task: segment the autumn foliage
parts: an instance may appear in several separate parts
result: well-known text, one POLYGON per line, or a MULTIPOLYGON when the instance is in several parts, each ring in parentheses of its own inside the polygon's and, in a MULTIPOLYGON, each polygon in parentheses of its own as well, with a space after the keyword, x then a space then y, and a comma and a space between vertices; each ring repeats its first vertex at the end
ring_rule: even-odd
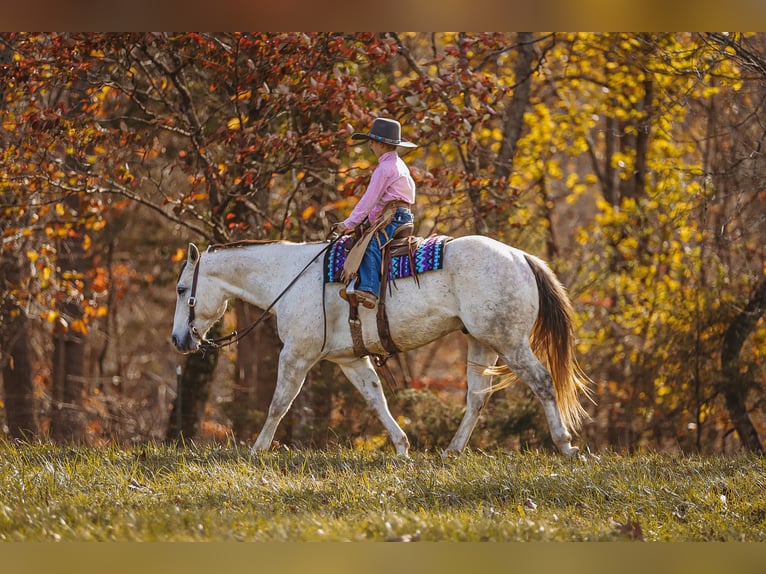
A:
MULTIPOLYGON (((421 33, 25 34, 0 35, 0 155, 0 313, 0 365, 3 369, 7 433, 49 433, 56 425, 56 412, 80 413, 67 423, 70 437, 92 440, 162 437, 175 384, 175 361, 166 343, 173 303, 172 285, 187 242, 217 243, 241 239, 320 240, 352 207, 370 175, 371 159, 362 146, 349 145, 349 136, 379 115, 400 119, 407 137, 421 146, 406 156, 418 186, 416 220, 419 234, 487 234, 546 258, 568 287, 578 313, 579 361, 595 382, 592 421, 581 439, 594 448, 726 451, 741 447, 762 451, 766 430, 763 403, 766 380, 766 288, 766 196, 762 153, 766 64, 766 37, 762 34, 421 33), (32 416, 18 423, 12 416, 26 405, 32 416)), ((512 401, 529 404, 528 392, 519 388, 492 401, 481 444, 543 444, 536 434, 534 409, 513 409, 512 401), (508 424, 493 426, 492 417, 502 417, 508 424)), ((215 385, 197 416, 212 435, 229 433, 236 411, 214 407, 232 398, 231 374, 219 370, 215 385)), ((338 414, 361 411, 354 399, 317 381, 315 404, 335 405, 320 423, 348 432, 375 432, 338 414)), ((406 381, 430 379, 421 353, 402 358, 406 381)), ((433 416, 411 387, 401 399, 405 415, 433 416)), ((457 363, 438 378, 451 381, 462 365, 457 363)), ((453 351, 436 346, 428 353, 452 357, 453 351)), ((296 419, 293 430, 310 426, 296 419)))

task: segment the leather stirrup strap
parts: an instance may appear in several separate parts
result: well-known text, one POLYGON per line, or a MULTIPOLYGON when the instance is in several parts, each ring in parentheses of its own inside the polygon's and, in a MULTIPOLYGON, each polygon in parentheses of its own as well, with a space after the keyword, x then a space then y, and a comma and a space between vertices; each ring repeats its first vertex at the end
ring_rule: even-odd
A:
POLYGON ((358 311, 358 302, 355 295, 351 294, 349 296, 349 316, 348 320, 352 341, 353 349, 355 356, 362 357, 370 354, 365 345, 363 339, 361 322, 358 311))
POLYGON ((386 311, 386 303, 388 288, 388 278, 391 259, 391 250, 387 247, 384 251, 381 279, 380 296, 378 302, 378 307, 376 316, 378 332, 384 349, 390 354, 395 354, 401 351, 391 337, 388 315, 386 311))

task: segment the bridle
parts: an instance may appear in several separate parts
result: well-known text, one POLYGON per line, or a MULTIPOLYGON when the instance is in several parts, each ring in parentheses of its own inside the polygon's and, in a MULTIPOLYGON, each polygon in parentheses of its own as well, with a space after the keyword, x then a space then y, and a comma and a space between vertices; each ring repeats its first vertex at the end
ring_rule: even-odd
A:
MULTIPOLYGON (((252 331, 266 318, 277 303, 294 285, 307 269, 322 255, 331 248, 337 239, 335 238, 316 254, 282 291, 270 305, 264 310, 260 316, 243 330, 235 330, 227 335, 211 339, 204 339, 194 325, 197 298, 196 294, 201 260, 202 256, 198 257, 194 267, 190 296, 187 303, 189 310, 188 325, 191 333, 200 341, 200 350, 204 353, 210 350, 216 350, 236 343, 252 331)), ((253 243, 249 242, 239 242, 230 244, 209 246, 206 252, 214 251, 218 249, 240 246, 253 243)), ((325 336, 322 347, 323 350, 326 342, 326 324, 325 326, 325 336)))
POLYGON ((189 308, 188 325, 191 333, 201 341, 203 341, 203 338, 194 325, 195 315, 195 309, 197 300, 196 295, 199 272, 201 258, 201 254, 195 263, 190 296, 187 304, 189 308))

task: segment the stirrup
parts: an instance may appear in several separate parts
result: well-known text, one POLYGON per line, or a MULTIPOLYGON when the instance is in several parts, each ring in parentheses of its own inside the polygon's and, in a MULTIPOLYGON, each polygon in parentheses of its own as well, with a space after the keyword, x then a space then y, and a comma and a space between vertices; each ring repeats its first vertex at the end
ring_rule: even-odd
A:
POLYGON ((354 293, 358 301, 366 308, 371 309, 375 308, 377 304, 378 297, 371 292, 363 291, 355 291, 354 293))
POLYGON ((339 292, 340 297, 348 302, 352 305, 362 304, 366 308, 371 309, 375 308, 378 298, 372 293, 365 291, 357 291, 350 285, 347 287, 341 288, 339 292))

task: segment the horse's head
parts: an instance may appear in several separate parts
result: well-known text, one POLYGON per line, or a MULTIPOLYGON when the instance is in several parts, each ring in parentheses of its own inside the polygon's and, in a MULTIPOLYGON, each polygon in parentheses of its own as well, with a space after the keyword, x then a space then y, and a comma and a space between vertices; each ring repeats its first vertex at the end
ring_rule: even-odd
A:
POLYGON ((221 289, 216 288, 214 281, 201 266, 201 256, 197 247, 193 244, 189 244, 186 263, 179 276, 176 287, 177 297, 173 329, 171 339, 172 343, 179 352, 188 353, 202 349, 205 342, 205 335, 226 310, 226 300, 221 289))

